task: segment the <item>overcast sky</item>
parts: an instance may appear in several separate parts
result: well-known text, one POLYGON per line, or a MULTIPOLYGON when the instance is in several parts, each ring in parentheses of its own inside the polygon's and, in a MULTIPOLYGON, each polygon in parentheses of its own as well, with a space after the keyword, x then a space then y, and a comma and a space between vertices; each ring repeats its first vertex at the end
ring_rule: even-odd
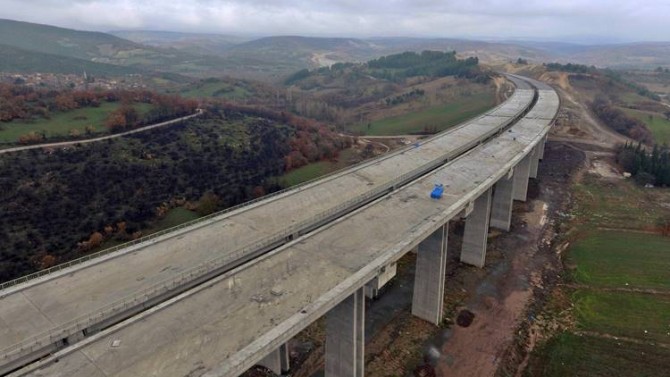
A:
POLYGON ((0 18, 6 18, 88 30, 142 29, 221 33, 244 35, 288 35, 337 36, 416 36, 490 38, 511 38, 572 40, 576 38, 611 41, 670 41, 670 0, 408 0, 144 0, 0 0, 0 18))

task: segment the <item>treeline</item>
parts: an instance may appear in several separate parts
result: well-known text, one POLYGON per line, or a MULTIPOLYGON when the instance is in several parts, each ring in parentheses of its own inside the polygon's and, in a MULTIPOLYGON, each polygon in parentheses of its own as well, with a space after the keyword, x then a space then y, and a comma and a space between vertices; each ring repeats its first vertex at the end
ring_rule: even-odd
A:
POLYGON ((375 77, 396 81, 405 79, 411 77, 422 76, 433 77, 456 76, 470 78, 486 77, 488 81, 488 75, 482 75, 482 73, 478 68, 479 61, 477 57, 471 57, 464 59, 457 59, 455 51, 448 52, 432 51, 424 51, 420 53, 408 52, 386 56, 368 62, 367 64, 371 71, 371 75, 375 77))
POLYGON ((171 207, 189 204, 204 214, 240 203, 263 194, 280 189, 275 178, 290 169, 308 161, 335 156, 350 140, 343 140, 320 124, 288 114, 226 105, 209 107, 205 115, 167 127, 136 134, 130 137, 54 150, 33 150, 1 155, 0 160, 0 281, 4 281, 81 256, 109 239, 126 240, 141 236, 143 231, 171 207))
POLYGON ((176 96, 172 96, 153 94, 150 101, 152 108, 146 113, 142 115, 132 106, 132 102, 124 101, 121 107, 109 114, 104 125, 112 132, 118 132, 127 130, 184 116, 189 115, 194 113, 198 107, 198 102, 194 100, 186 99, 176 96))
POLYGON ((628 172, 632 174, 637 182, 642 185, 651 184, 658 186, 670 186, 670 150, 666 147, 660 147, 656 144, 650 154, 639 143, 637 146, 627 143, 619 148, 616 158, 618 163, 628 172))
POLYGON ((566 63, 568 64, 552 63, 546 63, 542 65, 544 65, 548 71, 559 71, 575 73, 583 73, 581 74, 590 73, 595 73, 599 70, 594 66, 589 66, 580 64, 566 63))
MULTIPOLYGON (((284 83, 289 86, 300 83, 302 87, 306 79, 316 76, 324 77, 327 81, 346 76, 346 80, 353 82, 368 77, 387 80, 394 82, 401 82, 408 78, 421 76, 433 78, 438 77, 455 76, 469 79, 481 83, 487 83, 490 79, 489 75, 482 71, 479 66, 479 60, 476 56, 463 59, 457 59, 455 51, 446 52, 436 51, 424 51, 420 53, 406 52, 382 57, 369 61, 365 64, 343 63, 338 63, 328 67, 322 67, 314 70, 304 69, 296 72, 285 79, 284 83)), ((302 89, 310 89, 308 86, 302 89)))
POLYGON ((621 110, 615 107, 608 98, 601 96, 597 96, 591 104, 591 108, 598 118, 616 131, 635 140, 650 144, 654 142, 651 132, 643 122, 627 115, 621 110))
POLYGON ((388 106, 393 106, 418 98, 425 96, 425 91, 421 89, 416 89, 409 92, 400 95, 385 99, 385 104, 388 106))
POLYGON ((0 83, 0 122, 8 122, 13 120, 48 119, 53 113, 70 111, 75 109, 89 107, 98 107, 104 102, 121 102, 125 107, 113 115, 114 119, 107 124, 112 130, 125 129, 141 125, 162 121, 193 112, 197 107, 196 101, 181 98, 177 96, 165 95, 146 90, 131 91, 125 90, 101 90, 79 91, 67 90, 61 91, 36 88, 14 84, 0 83), (128 109, 135 103, 142 103, 151 104, 153 108, 142 117, 128 109))

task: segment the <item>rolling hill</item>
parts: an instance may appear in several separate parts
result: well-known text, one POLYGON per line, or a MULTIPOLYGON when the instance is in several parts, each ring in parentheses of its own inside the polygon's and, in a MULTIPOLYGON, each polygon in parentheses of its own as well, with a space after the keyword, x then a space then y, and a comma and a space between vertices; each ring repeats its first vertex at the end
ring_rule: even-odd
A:
POLYGON ((177 32, 135 30, 131 31, 122 31, 110 31, 112 35, 138 43, 150 46, 162 48, 172 48, 189 53, 199 55, 222 55, 234 46, 252 40, 252 38, 248 38, 228 35, 214 34, 185 33, 177 32))
POLYGON ((114 65, 132 67, 138 69, 169 72, 196 76, 200 75, 204 76, 220 74, 225 63, 216 57, 206 57, 194 55, 174 49, 163 49, 136 43, 106 33, 82 31, 24 22, 0 19, 0 44, 27 51, 114 65))
POLYGON ((25 50, 82 59, 94 60, 111 59, 121 51, 141 50, 143 46, 105 33, 74 30, 45 25, 0 19, 0 43, 25 50))
POLYGON ((14 73, 25 73, 42 72, 64 74, 80 74, 84 71, 95 76, 114 76, 138 73, 142 73, 142 69, 109 64, 92 62, 87 60, 32 51, 29 51, 14 47, 0 44, 0 71, 14 73))
MULTIPOLYGON (((338 62, 361 62, 400 52, 429 50, 456 51, 460 57, 476 56, 485 64, 507 63, 520 57, 534 63, 551 62, 568 62, 606 67, 621 68, 670 66, 670 43, 643 43, 619 45, 595 45, 591 46, 551 42, 489 42, 441 38, 331 38, 288 36, 275 36, 251 40, 225 35, 146 31, 116 31, 111 34, 75 30, 31 23, 0 19, 0 44, 6 54, 15 55, 2 57, 4 66, 16 69, 24 62, 28 62, 22 70, 39 69, 48 72, 80 71, 83 64, 79 61, 129 67, 147 72, 167 72, 202 78, 227 76, 278 81, 301 69, 328 66, 338 62), (28 52, 62 57, 53 61, 53 67, 28 52)), ((90 70, 115 71, 107 66, 90 66, 90 70)))

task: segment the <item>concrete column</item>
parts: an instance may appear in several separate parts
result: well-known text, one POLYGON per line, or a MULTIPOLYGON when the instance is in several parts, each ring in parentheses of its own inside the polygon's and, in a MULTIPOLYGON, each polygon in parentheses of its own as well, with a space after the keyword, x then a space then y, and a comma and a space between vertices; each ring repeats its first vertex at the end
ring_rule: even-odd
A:
POLYGON ((490 226, 505 231, 510 231, 513 204, 514 182, 513 176, 511 177, 502 177, 495 185, 495 192, 493 196, 493 200, 491 212, 490 226))
POLYGON ((539 158, 541 161, 544 157, 545 148, 545 144, 547 139, 547 135, 545 135, 541 142, 538 144, 539 150, 539 158))
POLYGON ((490 188, 474 201, 474 208, 471 214, 467 217, 465 225, 461 255, 461 262, 479 267, 483 267, 485 263, 487 240, 491 208, 491 195, 492 189, 490 188))
POLYGON ((531 165, 529 175, 530 178, 537 178, 537 176, 539 165, 540 158, 539 157, 539 147, 537 144, 533 150, 532 149, 531 165))
POLYGON ((443 304, 447 255, 448 231, 448 222, 433 233, 419 245, 416 263, 416 271, 413 291, 412 306, 412 314, 431 323, 437 325, 441 322, 443 314, 443 304))
POLYGON ((529 175, 532 156, 529 154, 520 161, 518 165, 514 169, 514 174, 513 178, 514 182, 514 200, 524 201, 525 203, 527 196, 527 192, 529 175))
POLYGON ((364 337, 365 295, 364 288, 361 288, 330 311, 326 317, 325 377, 364 377, 364 337))
POLYGON ((257 364, 270 369, 274 373, 278 375, 286 374, 290 370, 289 361, 289 353, 287 344, 284 344, 268 355, 262 360, 257 364))

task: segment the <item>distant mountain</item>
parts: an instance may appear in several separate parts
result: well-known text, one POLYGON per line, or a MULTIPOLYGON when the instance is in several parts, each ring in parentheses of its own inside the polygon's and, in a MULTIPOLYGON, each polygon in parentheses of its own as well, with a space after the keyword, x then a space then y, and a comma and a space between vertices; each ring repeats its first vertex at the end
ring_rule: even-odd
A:
POLYGON ((475 56, 479 57, 480 61, 487 63, 495 63, 515 60, 520 57, 528 60, 537 61, 542 61, 548 58, 548 54, 542 50, 529 46, 525 46, 509 43, 495 43, 480 41, 444 38, 377 38, 368 40, 378 46, 383 48, 385 54, 406 51, 436 50, 447 51, 456 51, 461 56, 475 56))
POLYGON ((216 34, 183 33, 179 32, 153 31, 128 31, 110 31, 112 35, 138 43, 150 46, 165 48, 172 48, 193 54, 204 55, 222 55, 232 47, 239 44, 252 40, 252 38, 248 38, 236 36, 216 34))
POLYGON ((109 64, 99 63, 86 60, 25 50, 10 46, 0 44, 0 71, 14 73, 37 73, 82 74, 84 72, 98 76, 114 76, 137 73, 143 73, 140 69, 109 64))
POLYGON ((561 42, 531 41, 519 40, 512 41, 504 41, 502 43, 526 47, 542 51, 547 54, 554 56, 567 56, 589 50, 592 46, 580 44, 561 42))
MULTIPOLYGON (((0 43, 7 53, 17 56, 4 57, 6 66, 17 67, 22 58, 31 61, 32 67, 49 68, 48 61, 38 62, 34 55, 28 57, 27 52, 51 55, 119 66, 131 67, 139 70, 166 72, 198 77, 218 77, 227 76, 280 81, 298 70, 331 65, 338 62, 361 62, 400 52, 431 50, 448 51, 455 50, 460 57, 476 56, 484 63, 505 63, 522 58, 534 63, 549 62, 568 62, 616 68, 670 66, 670 43, 648 43, 590 46, 565 43, 520 41, 506 42, 488 42, 442 38, 327 38, 292 36, 279 36, 248 40, 226 35, 146 31, 118 31, 114 35, 96 32, 80 31, 44 25, 0 19, 0 43), (8 50, 9 46, 20 50, 8 50)), ((69 69, 81 62, 55 59, 53 70, 69 69)))
POLYGON ((81 31, 31 23, 0 19, 0 44, 17 48, 26 51, 86 60, 92 62, 133 67, 139 69, 177 73, 186 75, 205 76, 217 75, 222 74, 224 63, 220 58, 214 57, 195 55, 173 49, 163 49, 144 45, 120 38, 106 33, 81 31))
POLYGON ((0 44, 11 46, 25 50, 89 60, 113 59, 120 51, 130 51, 142 49, 141 45, 105 33, 81 31, 31 23, 0 19, 0 44))
POLYGON ((659 66, 666 67, 670 67, 670 42, 643 42, 639 43, 635 43, 615 45, 593 46, 582 51, 568 55, 564 59, 583 64, 614 68, 655 68, 659 66))
POLYGON ((405 38, 376 38, 366 39, 344 38, 325 38, 290 36, 263 38, 234 46, 228 52, 225 56, 230 57, 246 57, 258 60, 265 60, 270 56, 279 57, 280 61, 285 62, 298 60, 304 63, 318 64, 345 61, 365 61, 389 54, 407 51, 414 51, 419 52, 425 50, 457 51, 461 55, 473 56, 477 55, 484 60, 509 59, 521 57, 539 60, 548 57, 546 53, 538 49, 518 45, 453 39, 405 38))

